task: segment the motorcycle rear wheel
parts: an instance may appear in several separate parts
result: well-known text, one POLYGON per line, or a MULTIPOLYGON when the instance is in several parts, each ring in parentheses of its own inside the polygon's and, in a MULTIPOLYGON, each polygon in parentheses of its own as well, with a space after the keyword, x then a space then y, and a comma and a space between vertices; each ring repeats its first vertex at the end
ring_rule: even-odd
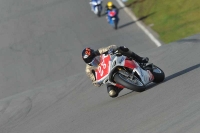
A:
POLYGON ((101 13, 102 12, 98 11, 97 16, 100 17, 101 15, 101 13))
POLYGON ((128 89, 138 92, 140 92, 144 91, 146 87, 144 85, 139 79, 135 79, 133 80, 120 73, 116 73, 114 76, 114 81, 119 84, 120 84, 128 89), (136 81, 137 83, 139 85, 136 85, 136 81))
POLYGON ((118 28, 118 23, 115 19, 114 24, 114 29, 117 30, 118 28))

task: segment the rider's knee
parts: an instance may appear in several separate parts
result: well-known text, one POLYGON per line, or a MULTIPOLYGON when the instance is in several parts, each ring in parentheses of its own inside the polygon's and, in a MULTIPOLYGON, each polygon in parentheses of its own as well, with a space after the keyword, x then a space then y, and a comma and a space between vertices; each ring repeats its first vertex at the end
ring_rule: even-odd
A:
POLYGON ((116 91, 112 90, 109 91, 109 96, 113 98, 117 97, 118 95, 118 93, 116 91))
POLYGON ((107 87, 108 93, 110 97, 114 98, 118 96, 118 95, 121 90, 118 88, 114 86, 110 85, 108 86, 107 87))

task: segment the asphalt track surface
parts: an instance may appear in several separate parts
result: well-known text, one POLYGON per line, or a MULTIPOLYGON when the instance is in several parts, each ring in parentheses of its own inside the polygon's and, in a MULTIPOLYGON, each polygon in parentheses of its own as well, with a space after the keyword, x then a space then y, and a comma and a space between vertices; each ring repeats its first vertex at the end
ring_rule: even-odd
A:
POLYGON ((81 0, 77 1, 71 0, 17 0, 4 0, 0 2, 0 41, 1 39, 0 51, 0 133, 162 133, 199 133, 200 115, 200 84, 199 80, 200 74, 200 34, 157 48, 144 33, 140 30, 123 10, 120 10, 120 17, 119 30, 115 31, 107 23, 104 16, 100 18, 97 17, 91 12, 87 0, 81 0), (80 57, 82 48, 88 46, 96 48, 109 45, 108 44, 126 45, 131 49, 137 50, 140 55, 149 57, 151 62, 163 69, 166 75, 166 80, 162 83, 157 85, 153 84, 147 88, 147 90, 141 93, 134 92, 124 89, 117 98, 110 98, 107 93, 105 85, 99 88, 94 87, 84 73, 85 66, 80 57))

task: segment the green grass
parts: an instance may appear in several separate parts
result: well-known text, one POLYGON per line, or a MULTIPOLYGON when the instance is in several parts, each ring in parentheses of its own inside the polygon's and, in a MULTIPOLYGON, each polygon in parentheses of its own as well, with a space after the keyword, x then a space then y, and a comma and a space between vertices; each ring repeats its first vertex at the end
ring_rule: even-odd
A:
POLYGON ((158 33, 161 40, 166 43, 172 42, 192 35, 195 34, 200 33, 200 0, 128 0, 125 4, 132 9, 132 10, 138 18, 144 18, 143 21, 146 25, 153 25, 151 28, 158 33))

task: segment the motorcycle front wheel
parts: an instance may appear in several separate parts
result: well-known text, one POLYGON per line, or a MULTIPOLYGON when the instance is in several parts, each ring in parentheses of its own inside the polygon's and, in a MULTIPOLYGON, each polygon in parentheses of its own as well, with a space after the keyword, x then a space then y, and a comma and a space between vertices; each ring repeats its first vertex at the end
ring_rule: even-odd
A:
POLYGON ((118 28, 118 24, 117 20, 114 20, 114 29, 117 30, 118 28))
POLYGON ((162 82, 165 78, 165 75, 163 71, 161 71, 163 70, 158 67, 154 65, 153 70, 152 68, 152 72, 154 76, 154 81, 152 82, 158 83, 162 82))
POLYGON ((156 83, 162 83, 160 82, 164 81, 165 77, 165 74, 162 69, 161 69, 155 65, 150 66, 152 67, 148 66, 145 68, 148 70, 150 70, 154 77, 154 78, 153 82, 156 83))
POLYGON ((136 78, 132 79, 131 78, 124 75, 120 73, 116 73, 114 76, 114 81, 119 84, 120 84, 128 89, 138 92, 141 92, 145 90, 145 86, 140 80, 135 77, 136 78))

